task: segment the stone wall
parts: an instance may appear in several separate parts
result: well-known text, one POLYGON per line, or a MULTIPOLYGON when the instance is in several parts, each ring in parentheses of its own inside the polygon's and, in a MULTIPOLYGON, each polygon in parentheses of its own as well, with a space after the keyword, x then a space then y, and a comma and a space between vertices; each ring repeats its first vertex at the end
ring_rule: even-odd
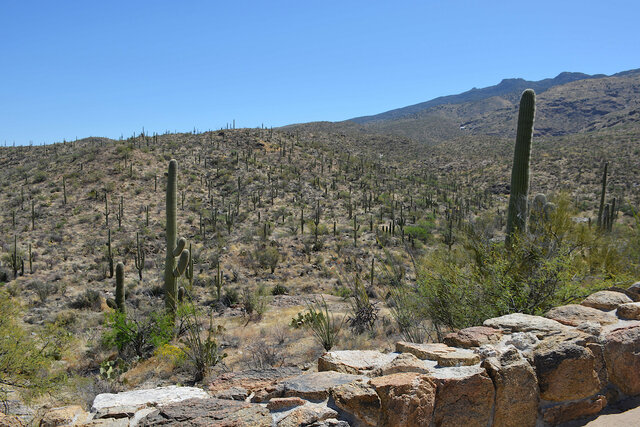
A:
POLYGON ((431 344, 397 343, 395 353, 373 351, 336 351, 325 353, 318 361, 318 372, 303 372, 293 367, 223 374, 215 379, 206 392, 189 388, 166 388, 97 396, 91 414, 80 413, 78 407, 57 409, 48 413, 42 425, 63 425, 64 416, 83 421, 79 425, 131 425, 316 426, 483 426, 547 426, 596 415, 607 406, 632 396, 640 396, 640 301, 640 282, 627 289, 596 292, 581 303, 554 308, 543 317, 515 314, 489 319, 482 325, 461 330, 446 336, 443 343, 431 344))

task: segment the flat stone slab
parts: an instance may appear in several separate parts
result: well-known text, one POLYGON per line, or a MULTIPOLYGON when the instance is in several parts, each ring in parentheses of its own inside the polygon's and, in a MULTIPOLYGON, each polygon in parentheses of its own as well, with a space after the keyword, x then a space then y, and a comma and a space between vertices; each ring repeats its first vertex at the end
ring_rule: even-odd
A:
POLYGON ((187 387, 169 386, 150 389, 129 391, 115 394, 109 393, 98 394, 95 398, 91 410, 92 412, 113 413, 115 408, 139 408, 149 406, 160 406, 195 398, 203 399, 210 397, 204 390, 194 387, 187 387))
POLYGON ((310 400, 325 400, 329 395, 330 390, 334 387, 350 383, 357 380, 364 380, 369 379, 365 376, 341 373, 333 371, 320 372, 305 374, 299 376, 284 380, 279 383, 283 388, 283 393, 285 397, 298 397, 310 400))
POLYGON ((501 329, 508 332, 533 332, 539 337, 555 333, 567 331, 568 327, 555 320, 549 319, 543 317, 519 313, 515 313, 485 320, 483 324, 490 327, 501 329))
POLYGON ((190 399, 180 402, 166 405, 141 420, 139 426, 158 426, 163 425, 196 427, 197 426, 239 426, 272 427, 272 417, 268 409, 258 404, 210 398, 208 399, 190 399))
POLYGON ((448 352, 439 356, 438 359, 438 365, 443 367, 464 366, 469 366, 474 365, 480 363, 481 359, 479 355, 473 352, 468 350, 459 349, 453 352, 448 352))
POLYGON ((423 360, 433 360, 437 361, 439 356, 447 353, 456 351, 456 348, 440 343, 427 343, 423 344, 417 343, 412 343, 400 341, 396 343, 396 351, 400 353, 410 353, 423 360))
POLYGON ((617 309, 617 307, 623 304, 633 302, 633 300, 623 293, 614 291, 599 291, 589 296, 582 301, 581 305, 608 311, 617 309))
POLYGON ((346 350, 344 351, 338 351, 328 352, 321 356, 318 361, 318 371, 333 371, 357 375, 362 374, 367 374, 393 361, 399 355, 394 353, 384 353, 373 350, 346 350))
POLYGON ((444 337, 444 343, 450 346, 455 347, 467 348, 474 347, 479 347, 486 344, 494 344, 500 341, 502 334, 501 330, 483 326, 476 326, 459 330, 459 331, 448 334, 444 337))
POLYGON ((379 376, 390 375, 396 373, 408 372, 423 373, 428 373, 430 364, 426 361, 418 358, 412 353, 402 353, 389 363, 377 369, 373 373, 374 376, 379 376))
POLYGON ((613 324, 617 322, 618 320, 613 314, 591 307, 575 304, 571 304, 554 308, 548 311, 545 315, 546 318, 552 319, 569 326, 577 326, 586 322, 594 322, 602 325, 613 324))

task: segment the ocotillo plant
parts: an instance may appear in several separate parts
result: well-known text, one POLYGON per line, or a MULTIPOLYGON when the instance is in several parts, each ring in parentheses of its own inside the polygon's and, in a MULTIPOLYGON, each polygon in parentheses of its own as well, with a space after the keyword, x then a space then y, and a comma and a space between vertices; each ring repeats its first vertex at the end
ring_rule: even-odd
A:
POLYGON ((515 231, 525 232, 527 224, 527 209, 530 174, 529 169, 532 138, 535 115, 535 92, 531 89, 527 89, 522 94, 520 103, 513 165, 512 170, 509 202, 506 233, 506 244, 509 245, 511 237, 515 231))
POLYGON ((190 256, 189 251, 185 249, 186 241, 183 237, 177 240, 177 161, 173 159, 169 162, 166 195, 166 254, 164 280, 165 300, 165 306, 168 312, 171 316, 175 316, 177 296, 177 278, 184 273, 190 256), (180 258, 176 264, 176 257, 180 258))
POLYGON ((136 252, 134 255, 135 266, 138 271, 139 275, 139 279, 142 280, 142 272, 144 268, 145 256, 144 248, 140 245, 139 238, 139 233, 136 233, 136 244, 137 242, 136 252))
POLYGON ((115 298, 117 310, 124 314, 125 311, 125 301, 124 278, 124 265, 122 262, 118 262, 116 266, 116 287, 115 298))

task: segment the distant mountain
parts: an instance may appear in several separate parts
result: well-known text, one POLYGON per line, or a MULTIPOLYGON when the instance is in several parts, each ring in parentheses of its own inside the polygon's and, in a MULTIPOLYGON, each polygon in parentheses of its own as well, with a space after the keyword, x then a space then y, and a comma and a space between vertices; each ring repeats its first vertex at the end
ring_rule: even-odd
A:
POLYGON ((436 98, 432 100, 370 116, 364 116, 341 122, 320 122, 290 126, 313 130, 331 131, 348 134, 359 133, 391 135, 409 138, 423 143, 432 144, 468 135, 487 135, 503 137, 515 136, 518 103, 522 90, 529 88, 535 89, 537 96, 537 108, 535 130, 536 136, 558 136, 624 126, 640 126, 640 68, 608 76, 601 74, 594 75, 564 72, 553 78, 536 81, 529 81, 522 79, 505 79, 497 85, 480 89, 473 89, 464 93, 436 98))
POLYGON ((581 73, 564 72, 553 78, 549 78, 538 81, 529 81, 519 78, 503 79, 499 84, 481 89, 474 88, 460 94, 440 97, 424 102, 405 107, 392 110, 374 115, 358 117, 350 119, 350 120, 361 124, 382 121, 399 119, 414 114, 422 112, 433 107, 448 104, 460 104, 477 101, 485 100, 492 97, 501 96, 507 96, 521 92, 528 88, 532 88, 538 93, 544 92, 551 87, 568 83, 579 80, 606 77, 604 74, 592 75, 581 73))

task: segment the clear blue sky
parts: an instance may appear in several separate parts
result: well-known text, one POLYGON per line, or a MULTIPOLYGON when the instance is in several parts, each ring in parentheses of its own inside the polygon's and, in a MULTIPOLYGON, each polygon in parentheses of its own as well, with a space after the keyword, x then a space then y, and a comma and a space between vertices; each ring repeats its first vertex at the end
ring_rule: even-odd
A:
POLYGON ((336 121, 379 112, 478 87, 496 84, 503 78, 516 77, 538 80, 566 71, 607 74, 640 67, 640 1, 615 1, 431 1, 223 1, 58 1, 0 0, 0 143, 37 144, 91 136, 126 137, 145 128, 147 132, 218 128, 235 119, 237 127, 274 126, 318 120, 336 121))

